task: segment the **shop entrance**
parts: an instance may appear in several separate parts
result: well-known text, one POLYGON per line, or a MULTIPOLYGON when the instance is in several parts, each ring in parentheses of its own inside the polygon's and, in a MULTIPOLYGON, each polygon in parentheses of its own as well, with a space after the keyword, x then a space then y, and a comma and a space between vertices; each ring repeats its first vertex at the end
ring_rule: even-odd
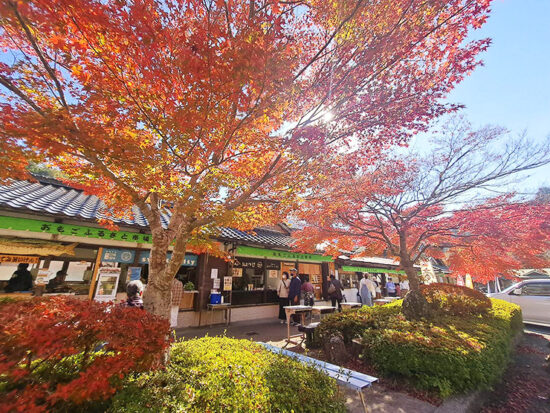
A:
POLYGON ((315 297, 317 300, 321 299, 322 293, 322 273, 320 264, 299 263, 298 270, 300 277, 303 282, 307 275, 307 277, 313 286, 315 291, 315 297))

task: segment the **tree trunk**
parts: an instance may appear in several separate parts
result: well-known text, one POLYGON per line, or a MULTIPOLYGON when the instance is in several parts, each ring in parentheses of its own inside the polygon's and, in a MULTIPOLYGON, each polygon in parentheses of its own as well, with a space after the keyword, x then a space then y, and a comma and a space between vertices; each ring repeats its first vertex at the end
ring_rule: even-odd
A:
POLYGON ((420 290, 420 280, 414 266, 406 247, 406 240, 405 236, 400 236, 400 265, 404 270, 408 278, 410 289, 403 301, 402 312, 407 319, 412 320, 430 317, 430 308, 426 299, 422 294, 420 290))
MULTIPOLYGON (((165 289, 161 289, 155 284, 149 282, 145 290, 143 298, 144 304, 146 310, 151 313, 162 317, 168 319, 170 318, 171 292, 171 288, 165 289)), ((150 272, 150 277, 152 275, 150 272)))
POLYGON ((169 319, 170 315, 172 282, 183 262, 185 258, 185 252, 188 237, 184 234, 180 234, 176 240, 172 256, 168 264, 166 258, 170 241, 163 234, 153 238, 153 243, 150 256, 149 265, 149 276, 148 283, 143 296, 144 306, 147 311, 153 314, 169 319))

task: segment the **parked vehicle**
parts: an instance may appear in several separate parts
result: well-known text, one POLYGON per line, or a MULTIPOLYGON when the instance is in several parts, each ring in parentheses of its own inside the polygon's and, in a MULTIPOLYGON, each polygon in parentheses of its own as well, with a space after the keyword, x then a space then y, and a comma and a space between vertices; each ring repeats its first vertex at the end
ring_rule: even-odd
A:
POLYGON ((489 297, 501 299, 513 303, 518 304, 522 310, 524 322, 534 324, 546 326, 550 326, 550 279, 532 279, 519 282, 507 288, 501 292, 488 294, 489 297))

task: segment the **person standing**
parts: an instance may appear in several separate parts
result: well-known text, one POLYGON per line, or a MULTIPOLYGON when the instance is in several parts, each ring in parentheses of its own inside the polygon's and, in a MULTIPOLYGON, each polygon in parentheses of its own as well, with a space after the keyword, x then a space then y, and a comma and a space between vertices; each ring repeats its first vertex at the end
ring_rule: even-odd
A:
POLYGON ((313 306, 314 304, 314 289, 313 285, 309 282, 309 277, 307 274, 304 279, 304 282, 301 287, 301 291, 304 292, 304 305, 309 306, 313 306))
POLYGON ((343 290, 341 282, 335 278, 334 274, 330 274, 330 279, 329 286, 327 291, 331 300, 332 306, 335 307, 338 302, 338 310, 341 311, 341 302, 343 297, 342 294, 342 290, 343 290))
POLYGON ((400 282, 401 293, 402 297, 405 297, 409 290, 409 283, 407 279, 404 279, 404 280, 400 282))
POLYGON ((286 314, 284 308, 285 306, 289 306, 289 294, 290 284, 289 275, 286 271, 282 273, 282 278, 279 284, 277 289, 277 293, 279 298, 279 314, 278 318, 279 318, 282 325, 286 322, 286 314))
POLYGON ((369 279, 367 274, 364 275, 360 282, 360 291, 361 301, 363 305, 372 306, 373 304, 372 300, 376 295, 376 289, 374 283, 369 279))
POLYGON ((5 288, 5 292, 10 293, 17 291, 31 291, 33 286, 32 276, 28 269, 29 263, 19 263, 16 271, 12 275, 8 283, 8 284, 5 288))
POLYGON ((386 288, 388 296, 392 297, 396 297, 396 288, 395 284, 391 278, 390 278, 388 282, 386 284, 386 288))
MULTIPOLYGON (((301 280, 297 276, 297 271, 294 267, 290 271, 291 275, 291 279, 289 289, 289 301, 291 306, 298 305, 300 304, 301 280)), ((290 325, 295 325, 299 324, 300 315, 294 314, 293 317, 293 321, 290 325)))
POLYGON ((183 297, 183 283, 177 279, 175 277, 172 281, 171 292, 171 296, 170 319, 170 327, 174 328, 177 327, 177 322, 179 311, 179 307, 183 297))

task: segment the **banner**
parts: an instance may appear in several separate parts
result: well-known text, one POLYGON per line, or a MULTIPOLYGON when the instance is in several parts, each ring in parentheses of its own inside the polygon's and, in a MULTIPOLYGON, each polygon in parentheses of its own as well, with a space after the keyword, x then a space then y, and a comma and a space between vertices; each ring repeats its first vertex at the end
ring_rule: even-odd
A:
POLYGON ((40 257, 28 256, 6 255, 0 255, 0 263, 25 263, 34 264, 39 263, 40 257))

